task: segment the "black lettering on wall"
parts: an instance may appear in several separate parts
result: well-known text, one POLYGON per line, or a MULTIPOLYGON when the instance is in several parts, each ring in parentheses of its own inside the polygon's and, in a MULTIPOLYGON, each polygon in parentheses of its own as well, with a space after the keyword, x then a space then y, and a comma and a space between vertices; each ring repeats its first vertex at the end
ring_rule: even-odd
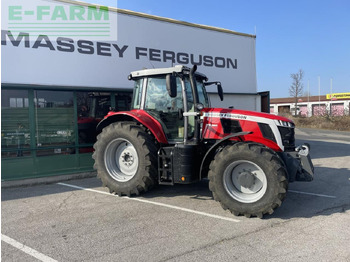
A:
POLYGON ((202 55, 200 55, 199 54, 198 59, 199 60, 195 61, 194 56, 195 55, 191 54, 190 59, 191 59, 191 63, 192 65, 196 65, 198 66, 202 64, 202 55))
POLYGON ((187 53, 177 53, 177 63, 182 64, 188 64, 189 62, 189 58, 187 53))
MULTIPOLYGON (((224 57, 216 57, 208 55, 196 54, 191 54, 183 52, 178 53, 173 51, 142 47, 135 47, 135 55, 136 59, 140 59, 143 57, 147 58, 151 61, 164 62, 171 62, 172 65, 176 63, 186 65, 192 65, 221 68, 227 68, 238 69, 238 60, 224 57)), ((121 45, 104 42, 96 42, 85 40, 78 40, 75 46, 75 39, 64 37, 57 37, 52 43, 47 35, 39 35, 34 43, 31 47, 36 49, 40 47, 47 48, 53 51, 57 50, 63 52, 73 52, 76 50, 81 54, 94 54, 96 48, 96 54, 102 56, 108 56, 117 55, 121 58, 124 58, 125 51, 128 49, 129 45, 121 45)), ((23 46, 29 49, 31 44, 29 33, 21 32, 15 37, 10 30, 1 30, 1 45, 7 45, 8 40, 15 47, 23 46)))
POLYGON ((118 48, 120 47, 116 44, 112 44, 114 48, 118 51, 119 57, 120 57, 122 58, 125 51, 128 47, 129 46, 125 45, 121 48, 118 48))
POLYGON ((234 64, 233 61, 229 58, 227 58, 227 68, 231 67, 229 66, 231 65, 233 69, 237 69, 237 59, 234 59, 234 64))
POLYGON ((52 44, 48 36, 46 35, 39 35, 32 48, 45 47, 49 48, 51 50, 55 50, 55 49, 52 44), (41 43, 43 42, 43 39, 45 43, 41 43))
POLYGON ((111 56, 110 49, 111 44, 107 43, 99 42, 95 43, 97 44, 97 55, 106 56, 111 56))
POLYGON ((79 40, 77 43, 77 44, 79 48, 77 49, 79 53, 84 54, 94 54, 94 50, 93 43, 92 41, 83 40, 79 40))
POLYGON ((21 42, 23 38, 25 38, 24 45, 24 46, 28 48, 30 47, 29 40, 29 35, 28 33, 20 32, 17 37, 16 40, 14 37, 11 32, 12 31, 5 30, 1 30, 1 45, 6 45, 7 41, 6 40, 6 36, 9 38, 13 46, 14 46, 18 47, 21 42))
POLYGON ((163 53, 163 62, 167 62, 169 60, 173 63, 175 63, 175 52, 171 51, 164 50, 163 53))
POLYGON ((204 62, 203 65, 205 66, 212 67, 214 63, 213 62, 213 57, 211 56, 204 56, 203 58, 204 62))
POLYGON ((140 59, 140 56, 146 56, 147 58, 147 48, 139 47, 137 47, 135 48, 136 52, 136 59, 140 59))
POLYGON ((221 57, 215 57, 214 62, 215 63, 215 67, 222 68, 224 68, 226 63, 225 62, 225 58, 221 57))
POLYGON ((161 50, 155 49, 149 49, 149 59, 152 61, 159 61, 159 62, 161 61, 160 54, 161 54, 161 50))
POLYGON ((57 40, 57 49, 58 51, 67 52, 74 52, 75 48, 73 42, 74 44, 74 40, 70 38, 60 37, 58 37, 57 40))

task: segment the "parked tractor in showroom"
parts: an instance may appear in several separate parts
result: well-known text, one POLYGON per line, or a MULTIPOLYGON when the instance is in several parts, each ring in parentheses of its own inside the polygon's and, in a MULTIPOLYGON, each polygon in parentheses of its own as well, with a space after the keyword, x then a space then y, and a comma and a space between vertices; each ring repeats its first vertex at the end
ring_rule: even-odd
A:
POLYGON ((192 183, 205 178, 209 178, 209 187, 215 200, 221 203, 222 207, 229 210, 235 215, 256 216, 261 218, 265 214, 272 214, 275 208, 280 206, 286 195, 289 181, 312 181, 314 170, 309 154, 309 145, 295 146, 294 123, 286 118, 265 113, 246 111, 233 109, 211 108, 206 91, 206 85, 217 85, 219 97, 223 100, 223 92, 220 82, 209 82, 206 76, 196 71, 196 67, 175 66, 171 68, 149 69, 132 72, 129 76, 129 80, 135 80, 135 85, 131 111, 123 112, 109 112, 97 127, 100 132, 95 143, 93 157, 95 161, 94 167, 103 183, 111 192, 120 195, 138 195, 157 184, 171 185, 192 183))

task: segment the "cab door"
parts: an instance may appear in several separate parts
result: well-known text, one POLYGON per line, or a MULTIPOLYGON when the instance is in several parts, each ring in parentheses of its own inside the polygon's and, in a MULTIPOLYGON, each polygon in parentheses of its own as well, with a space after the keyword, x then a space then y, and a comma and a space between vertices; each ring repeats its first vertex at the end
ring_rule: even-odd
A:
POLYGON ((184 121, 180 114, 183 112, 183 103, 181 83, 179 79, 177 79, 177 95, 175 98, 171 98, 168 94, 166 86, 166 81, 165 76, 156 76, 154 77, 148 77, 146 87, 146 94, 145 99, 144 110, 158 120, 162 126, 169 143, 183 142, 184 136, 184 121))

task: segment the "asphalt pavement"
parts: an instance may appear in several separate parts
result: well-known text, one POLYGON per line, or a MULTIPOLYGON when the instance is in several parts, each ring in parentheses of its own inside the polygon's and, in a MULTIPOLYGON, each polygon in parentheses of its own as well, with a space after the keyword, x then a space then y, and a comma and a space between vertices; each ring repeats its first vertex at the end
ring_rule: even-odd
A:
POLYGON ((1 249, 2 261, 216 261, 350 261, 350 133, 304 129, 296 129, 297 144, 306 142, 311 145, 311 155, 315 168, 315 179, 311 182, 297 182, 289 184, 289 191, 283 204, 273 214, 262 219, 256 218, 235 217, 213 200, 206 181, 190 185, 160 186, 139 197, 122 198, 109 194, 97 178, 87 178, 45 185, 6 188, 2 188, 1 223, 2 245, 1 249))

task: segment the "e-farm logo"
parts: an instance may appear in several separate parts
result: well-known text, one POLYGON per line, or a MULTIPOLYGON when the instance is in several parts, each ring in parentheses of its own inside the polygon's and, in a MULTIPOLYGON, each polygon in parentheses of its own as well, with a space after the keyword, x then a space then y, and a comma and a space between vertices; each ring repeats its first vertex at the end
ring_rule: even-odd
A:
POLYGON ((47 35, 45 36, 68 37, 74 38, 84 36, 91 40, 105 40, 116 41, 116 31, 117 25, 116 12, 110 12, 109 8, 105 6, 89 5, 83 5, 75 3, 72 1, 38 0, 2 0, 2 21, 2 29, 6 28, 15 35, 23 32, 27 32, 34 36, 47 35))

